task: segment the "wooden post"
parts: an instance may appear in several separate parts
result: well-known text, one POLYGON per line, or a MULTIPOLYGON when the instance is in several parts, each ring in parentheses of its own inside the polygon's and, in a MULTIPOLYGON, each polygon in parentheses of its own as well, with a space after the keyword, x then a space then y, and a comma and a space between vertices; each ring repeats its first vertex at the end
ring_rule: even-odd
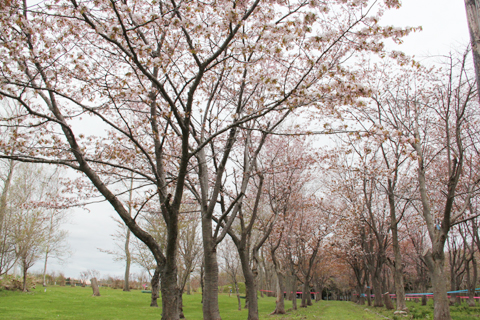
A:
POLYGON ((98 286, 97 279, 95 278, 93 278, 89 281, 91 281, 91 285, 93 292, 93 296, 100 296, 99 288, 98 286))

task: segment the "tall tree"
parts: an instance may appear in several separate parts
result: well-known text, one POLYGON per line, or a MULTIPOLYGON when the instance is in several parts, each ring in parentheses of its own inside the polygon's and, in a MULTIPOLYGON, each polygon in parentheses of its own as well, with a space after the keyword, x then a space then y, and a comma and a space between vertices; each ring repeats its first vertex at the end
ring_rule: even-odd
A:
POLYGON ((379 52, 383 47, 382 39, 390 37, 397 39, 409 30, 378 26, 379 17, 384 8, 399 7, 398 1, 375 2, 354 0, 323 3, 307 1, 277 2, 254 0, 233 2, 224 0, 214 2, 136 1, 79 1, 75 0, 49 1, 31 5, 25 0, 1 2, 0 37, 2 70, 0 95, 16 101, 22 108, 20 137, 28 142, 11 154, 2 140, 2 157, 28 162, 33 161, 63 165, 82 173, 85 183, 111 204, 130 231, 148 246, 154 256, 161 281, 163 319, 179 319, 177 290, 178 217, 187 175, 199 165, 201 190, 202 230, 204 241, 206 298, 203 306, 205 318, 218 320, 216 242, 211 239, 213 214, 224 177, 224 169, 240 126, 274 112, 282 114, 303 106, 330 106, 351 101, 364 92, 360 80, 355 80, 340 63, 356 51, 379 52), (118 196, 126 190, 119 190, 116 181, 132 175, 150 191, 144 197, 145 204, 155 198, 166 226, 167 242, 163 247, 136 220, 143 213, 141 205, 132 217, 118 196), (225 140, 215 176, 210 180, 204 160, 213 159, 202 154, 212 140, 225 140), (96 121, 98 132, 85 132, 84 121, 96 121), (207 132, 207 125, 216 122, 214 130, 207 132))
POLYGON ((400 72, 394 71, 396 75, 391 71, 384 73, 386 98, 382 100, 381 104, 390 108, 391 120, 385 122, 385 131, 400 136, 400 140, 411 147, 413 158, 417 161, 416 176, 420 201, 418 206, 427 228, 432 247, 424 252, 424 257, 431 274, 435 299, 434 319, 450 319, 449 306, 446 291, 446 278, 444 273, 445 255, 444 249, 450 229, 465 217, 468 200, 472 195, 472 191, 478 182, 478 176, 465 169, 469 155, 476 149, 475 143, 471 143, 471 136, 478 136, 477 132, 471 131, 473 121, 479 117, 476 111, 475 82, 468 71, 467 57, 468 51, 460 55, 447 57, 443 70, 427 69, 406 58, 399 61, 402 66, 400 72))
POLYGON ((11 235, 17 258, 22 266, 24 279, 23 290, 27 290, 26 284, 28 271, 41 257, 45 257, 44 271, 48 257, 53 255, 59 257, 66 253, 63 249, 66 248, 66 233, 60 227, 65 215, 58 208, 54 208, 56 199, 59 195, 58 176, 49 172, 44 166, 31 164, 18 164, 10 188, 8 198, 8 219, 10 223, 11 235))

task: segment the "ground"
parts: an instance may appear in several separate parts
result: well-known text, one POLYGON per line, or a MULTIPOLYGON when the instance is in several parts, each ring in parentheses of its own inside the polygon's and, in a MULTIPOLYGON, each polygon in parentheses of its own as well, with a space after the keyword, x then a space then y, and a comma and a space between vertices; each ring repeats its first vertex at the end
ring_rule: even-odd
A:
MULTIPOLYGON (((93 297, 91 288, 73 287, 60 287, 56 286, 47 288, 39 287, 29 293, 0 291, 0 319, 108 319, 112 320, 117 319, 160 319, 161 309, 149 307, 150 295, 137 290, 126 292, 109 288, 100 288, 101 297, 93 297)), ((268 314, 275 309, 275 297, 259 298, 259 313, 261 319, 301 320, 326 319, 336 320, 381 319, 394 319, 393 312, 382 309, 356 305, 350 302, 336 301, 322 301, 309 308, 301 308, 297 311, 289 311, 287 315, 279 316, 272 316, 268 314)), ((237 300, 234 295, 222 294, 219 298, 222 320, 247 319, 247 310, 237 311, 237 300)), ((184 312, 187 320, 202 320, 201 299, 200 293, 192 295, 184 295, 184 312)), ((465 306, 451 308, 454 320, 479 319, 480 308, 469 308, 465 306)), ((409 318, 415 318, 430 319, 431 306, 423 307, 413 303, 408 306, 412 311, 409 318)), ((286 309, 291 308, 291 302, 286 301, 286 309)))

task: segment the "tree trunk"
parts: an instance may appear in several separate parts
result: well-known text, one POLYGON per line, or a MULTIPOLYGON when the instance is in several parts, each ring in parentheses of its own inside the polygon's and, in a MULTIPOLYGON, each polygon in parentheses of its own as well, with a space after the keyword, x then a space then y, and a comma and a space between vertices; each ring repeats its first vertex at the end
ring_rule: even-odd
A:
POLYGON ((161 266, 157 266, 151 280, 151 286, 152 290, 151 297, 151 302, 150 306, 153 307, 158 307, 157 299, 159 298, 159 291, 161 266))
POLYGON ((179 317, 180 319, 184 319, 185 317, 183 311, 183 293, 181 289, 179 287, 178 289, 178 301, 179 317))
POLYGON ((444 257, 443 252, 437 256, 437 259, 433 261, 433 266, 432 279, 434 299, 434 320, 451 320, 449 305, 449 302, 447 296, 447 278, 444 271, 444 257))
POLYGON ((309 287, 308 282, 306 279, 302 287, 302 295, 301 306, 302 308, 306 308, 307 306, 307 295, 309 295, 309 287))
POLYGON ((297 289, 296 285, 297 281, 296 282, 296 277, 294 274, 292 281, 292 308, 293 310, 297 310, 297 289))
POLYGON ((315 296, 315 302, 318 302, 320 300, 319 297, 319 287, 318 280, 315 280, 314 284, 315 296))
POLYGON ((189 272, 188 277, 188 278, 186 286, 187 287, 186 289, 186 293, 187 295, 191 295, 191 276, 189 272))
POLYGON ((371 292, 371 288, 368 282, 367 283, 367 287, 366 294, 367 302, 368 306, 372 306, 371 292))
MULTIPOLYGON (((421 305, 424 306, 426 306, 428 301, 428 299, 427 295, 422 295, 421 301, 421 305)), ((425 284, 424 285, 423 283, 421 292, 426 292, 427 288, 425 284)))
MULTIPOLYGON (((450 290, 452 291, 456 291, 457 289, 455 273, 455 265, 452 265, 450 268, 450 290)), ((457 295, 457 293, 451 293, 450 296, 450 300, 449 304, 452 305, 454 305, 456 301, 457 295)))
POLYGON ((238 304, 238 310, 241 311, 241 301, 238 285, 237 281, 235 279, 235 287, 236 293, 238 304))
POLYGON ((283 274, 279 271, 281 270, 276 270, 277 278, 277 289, 276 306, 275 311, 270 314, 285 314, 284 293, 285 289, 284 280, 283 274))
MULTIPOLYGON (((123 291, 130 291, 129 280, 130 269, 131 261, 131 254, 129 248, 130 237, 131 233, 130 229, 127 228, 127 232, 126 234, 124 250, 125 252, 126 262, 124 280, 124 284, 123 291)), ((132 209, 133 189, 134 179, 133 173, 131 174, 130 183, 129 196, 128 209, 128 213, 131 218, 132 214, 132 209)))
POLYGON ((178 303, 178 290, 176 268, 176 261, 168 261, 167 259, 167 264, 161 274, 161 282, 162 304, 162 320, 178 320, 180 317, 178 303))
POLYGON ((131 231, 128 228, 127 231, 125 243, 126 265, 125 269, 124 284, 123 291, 130 291, 129 280, 130 269, 131 261, 131 255, 129 249, 129 244, 131 231))
POLYGON ((200 284, 202 296, 201 301, 201 302, 203 306, 204 298, 204 287, 205 289, 204 282, 204 263, 203 260, 200 269, 200 284))
POLYGON ((291 276, 287 276, 287 298, 290 302, 291 301, 293 300, 294 284, 293 284, 295 280, 294 281, 294 276, 290 275, 291 276))
POLYGON ((202 291, 203 295, 203 315, 204 319, 215 320, 221 320, 218 304, 218 265, 217 261, 215 240, 213 239, 212 232, 212 220, 202 217, 202 228, 204 251, 204 290, 202 291))
POLYGON ((478 3, 478 0, 465 0, 465 4, 470 36, 471 41, 474 64, 475 70, 476 75, 477 89, 480 93, 480 26, 479 15, 480 3, 478 3))
POLYGON ((49 249, 47 244, 47 246, 45 254, 45 258, 43 274, 43 287, 46 287, 47 286, 46 282, 46 278, 47 264, 49 249))
POLYGON ((91 279, 90 278, 92 290, 93 292, 93 296, 100 296, 99 288, 98 285, 97 280, 95 277, 91 279))
MULTIPOLYGON (((468 303, 470 307, 475 307, 475 301, 474 297, 475 293, 475 288, 477 281, 478 274, 477 273, 477 264, 474 255, 472 255, 472 260, 471 258, 473 272, 473 276, 471 280, 469 279, 468 283, 469 287, 469 296, 468 303)), ((470 272, 471 271, 467 270, 467 274, 470 279, 470 272)), ((467 266, 469 265, 467 262, 467 266)))
POLYGON ((0 234, 2 234, 3 227, 5 215, 6 215, 7 207, 7 203, 8 191, 10 187, 13 175, 14 165, 15 167, 15 162, 12 160, 8 160, 9 165, 8 170, 7 178, 4 180, 2 194, 1 192, 0 199, 0 234))
POLYGON ((309 284, 307 287, 307 304, 308 306, 312 306, 313 304, 312 305, 311 292, 309 284))
POLYGON ((281 268, 277 259, 275 253, 279 246, 281 237, 278 242, 276 246, 272 247, 271 251, 271 255, 276 277, 276 306, 275 311, 271 314, 285 314, 284 296, 285 286, 284 281, 284 277, 281 268))
POLYGON ((396 215, 395 202, 393 190, 393 183, 389 178, 388 183, 388 194, 390 214, 390 225, 392 233, 392 246, 394 253, 394 280, 395 284, 396 304, 396 309, 400 311, 408 310, 405 300, 405 294, 403 274, 403 270, 402 259, 398 237, 398 225, 396 215))
POLYGON ((363 292, 360 292, 359 294, 359 298, 358 303, 359 305, 364 306, 365 304, 365 297, 363 292))
POLYGON ((27 292, 27 270, 28 272, 27 264, 25 256, 23 259, 22 257, 23 277, 23 289, 22 287, 23 292, 27 292))
POLYGON ((374 307, 383 307, 382 292, 381 284, 379 277, 379 272, 375 272, 372 276, 372 281, 374 296, 375 296, 374 301, 374 307))
POLYGON ((258 311, 258 307, 257 290, 255 280, 255 275, 250 266, 249 259, 248 260, 249 250, 245 248, 243 248, 241 244, 238 250, 240 259, 245 280, 246 292, 246 297, 248 312, 248 320, 259 320, 258 311))

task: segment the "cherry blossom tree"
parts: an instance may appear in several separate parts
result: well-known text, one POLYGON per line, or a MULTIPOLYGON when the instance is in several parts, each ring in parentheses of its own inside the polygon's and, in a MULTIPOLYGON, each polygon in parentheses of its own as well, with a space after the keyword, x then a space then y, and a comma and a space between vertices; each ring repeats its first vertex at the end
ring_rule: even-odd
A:
MULTIPOLYGON (((326 4, 314 1, 277 1, 273 6, 271 1, 170 2, 164 1, 49 1, 31 5, 25 0, 13 0, 0 4, 3 14, 0 19, 1 65, 2 71, 0 97, 15 100, 21 108, 21 128, 17 134, 22 143, 13 153, 6 142, 8 137, 1 137, 2 157, 27 162, 39 162, 67 166, 81 173, 85 185, 109 202, 134 235, 147 245, 156 261, 162 287, 163 319, 178 319, 177 248, 179 211, 187 177, 196 167, 201 191, 202 229, 204 244, 206 297, 204 307, 204 318, 219 319, 216 278, 218 274, 215 251, 218 239, 212 240, 213 217, 231 150, 243 125, 274 113, 281 118, 302 107, 315 106, 321 109, 352 102, 365 92, 360 80, 350 73, 344 61, 356 51, 380 52, 383 48, 382 39, 391 37, 396 41, 409 30, 379 26, 379 17, 384 9, 399 6, 398 1, 371 2, 366 0, 336 1, 326 4), (164 247, 136 221, 145 207, 141 204, 131 216, 118 195, 125 193, 116 182, 132 175, 146 188, 144 202, 156 201, 166 227, 167 241, 164 247), (218 167, 211 178, 208 169, 214 167, 205 149, 214 140, 224 141, 218 156, 218 167), (85 130, 88 121, 94 122, 96 130, 85 130)), ((265 129, 266 121, 257 121, 255 130, 265 129)))
POLYGON ((425 261, 431 273, 435 298, 434 319, 450 319, 444 271, 445 255, 444 249, 450 229, 459 222, 469 218, 466 214, 469 201, 478 182, 478 177, 473 171, 467 170, 469 156, 476 148, 470 137, 478 135, 470 130, 477 119, 475 100, 475 82, 470 76, 467 66, 467 51, 459 56, 448 56, 443 70, 429 70, 406 58, 399 62, 403 67, 400 72, 386 72, 384 92, 388 92, 385 98, 375 102, 391 109, 393 117, 384 122, 387 135, 392 133, 401 137, 402 141, 410 146, 416 165, 420 212, 426 226, 432 247, 424 252, 425 261))
POLYGON ((282 250, 281 246, 285 241, 285 235, 289 232, 285 229, 291 227, 296 215, 295 210, 306 203, 300 198, 307 185, 313 177, 314 159, 313 152, 306 147, 307 142, 301 140, 297 137, 289 137, 279 136, 268 139, 266 147, 265 156, 261 158, 264 166, 265 187, 266 200, 269 205, 271 213, 279 217, 278 222, 273 228, 268 240, 270 257, 273 264, 276 277, 276 306, 275 311, 271 314, 285 314, 284 298, 285 284, 285 263, 276 252, 282 250))

